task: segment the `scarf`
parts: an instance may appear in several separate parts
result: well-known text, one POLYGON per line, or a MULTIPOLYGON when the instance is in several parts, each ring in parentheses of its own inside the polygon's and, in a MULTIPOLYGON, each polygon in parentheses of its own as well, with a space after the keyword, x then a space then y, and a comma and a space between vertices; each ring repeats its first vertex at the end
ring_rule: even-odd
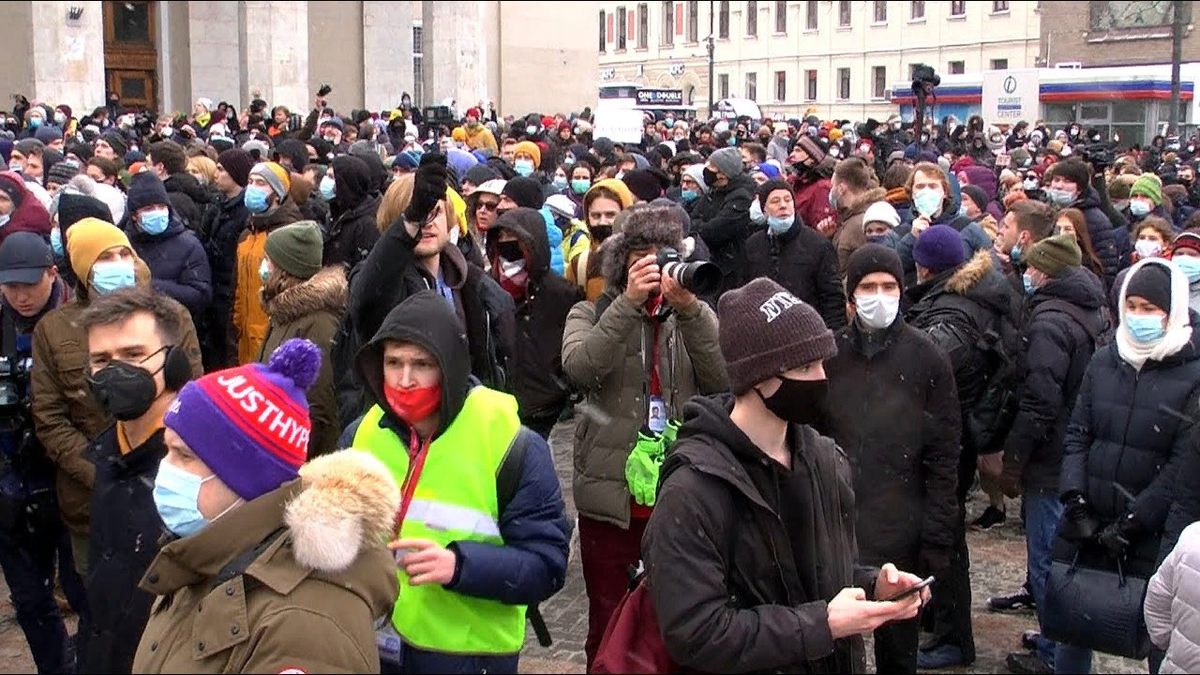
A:
POLYGON ((1171 262, 1160 258, 1151 258, 1139 262, 1129 269, 1121 288, 1119 305, 1120 323, 1115 338, 1120 357, 1140 372, 1146 361, 1160 362, 1177 353, 1190 343, 1192 335, 1189 313, 1189 284, 1183 272, 1171 262), (1149 264, 1165 265, 1171 276, 1171 310, 1164 336, 1152 342, 1142 343, 1134 340, 1125 320, 1125 305, 1127 288, 1130 281, 1140 268, 1149 264))

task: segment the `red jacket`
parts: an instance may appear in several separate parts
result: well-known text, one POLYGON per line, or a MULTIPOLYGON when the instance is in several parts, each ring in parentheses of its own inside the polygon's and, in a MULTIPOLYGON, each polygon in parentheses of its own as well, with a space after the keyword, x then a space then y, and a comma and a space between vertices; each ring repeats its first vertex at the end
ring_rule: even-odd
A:
POLYGON ((831 180, 827 178, 821 178, 812 182, 804 180, 793 179, 793 186, 795 193, 795 210, 801 217, 803 223, 815 229, 820 222, 827 217, 832 216, 836 217, 836 211, 829 203, 829 195, 831 188, 831 180))
POLYGON ((15 197, 13 201, 15 206, 7 223, 0 227, 0 244, 9 235, 15 232, 32 232, 48 238, 51 231, 50 218, 48 212, 39 199, 26 188, 23 178, 15 172, 3 171, 0 175, 0 179, 3 183, 0 189, 15 197))

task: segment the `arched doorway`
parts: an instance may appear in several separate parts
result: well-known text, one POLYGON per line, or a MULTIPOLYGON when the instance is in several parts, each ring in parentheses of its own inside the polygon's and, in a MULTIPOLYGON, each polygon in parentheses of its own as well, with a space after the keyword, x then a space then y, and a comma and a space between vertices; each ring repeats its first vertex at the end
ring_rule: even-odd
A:
POLYGON ((148 110, 157 110, 158 71, 157 36, 158 31, 156 2, 148 0, 106 0, 103 4, 104 34, 104 56, 106 87, 109 94, 117 93, 121 107, 133 107, 148 110))

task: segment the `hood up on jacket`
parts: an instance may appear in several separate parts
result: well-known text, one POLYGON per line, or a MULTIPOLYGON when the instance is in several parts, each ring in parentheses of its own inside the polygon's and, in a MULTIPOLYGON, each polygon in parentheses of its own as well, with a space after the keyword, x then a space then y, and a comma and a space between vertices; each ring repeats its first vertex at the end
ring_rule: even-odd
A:
POLYGON ((1189 283, 1186 276, 1178 266, 1161 258, 1151 258, 1140 261, 1128 270, 1120 290, 1118 307, 1120 314, 1120 321, 1115 340, 1120 357, 1138 370, 1148 361, 1161 362, 1177 354, 1187 351, 1195 352, 1198 346, 1194 343, 1200 336, 1194 329, 1192 317, 1189 306, 1189 283), (1127 324, 1126 301, 1130 280, 1146 265, 1159 265, 1166 269, 1170 277, 1170 291, 1171 307, 1168 317, 1165 335, 1151 343, 1140 343, 1134 339, 1127 324))
POLYGON ((515 235, 522 247, 526 262, 526 270, 531 280, 540 280, 549 268, 551 256, 545 221, 542 212, 529 208, 521 207, 512 209, 497 219, 487 233, 487 257, 490 265, 494 266, 500 231, 507 231, 515 235))
POLYGON ((1008 315, 1018 324, 1021 307, 1021 300, 1014 292, 1011 285, 1001 272, 996 268, 993 253, 988 250, 980 250, 970 259, 956 270, 948 280, 945 287, 947 291, 968 298, 994 310, 1001 315, 1008 315))
POLYGON ((203 185, 192 175, 185 172, 170 175, 162 181, 167 193, 181 193, 187 195, 200 209, 209 202, 209 196, 203 185))
POLYGON ((348 284, 343 266, 333 265, 322 269, 309 279, 280 293, 264 303, 266 311, 277 325, 286 325, 304 317, 326 311, 340 318, 346 308, 348 296, 348 284))
POLYGON ((439 427, 432 437, 437 438, 451 423, 463 407, 470 387, 471 358, 466 338, 454 309, 437 290, 427 289, 414 294, 391 310, 384 319, 374 337, 359 352, 356 358, 358 373, 377 403, 391 420, 403 428, 408 427, 388 405, 383 387, 383 356, 386 342, 399 341, 416 344, 426 349, 434 356, 442 375, 440 417, 439 427))
POLYGON ((371 172, 366 163, 360 158, 348 155, 340 155, 333 160, 335 188, 335 195, 330 205, 332 215, 336 218, 342 214, 351 211, 365 201, 371 192, 371 172))
POLYGON ((7 223, 0 231, 0 240, 15 232, 32 232, 47 237, 51 230, 49 213, 46 208, 36 196, 30 192, 23 178, 15 172, 1 171, 0 178, 5 192, 13 195, 14 208, 7 223))

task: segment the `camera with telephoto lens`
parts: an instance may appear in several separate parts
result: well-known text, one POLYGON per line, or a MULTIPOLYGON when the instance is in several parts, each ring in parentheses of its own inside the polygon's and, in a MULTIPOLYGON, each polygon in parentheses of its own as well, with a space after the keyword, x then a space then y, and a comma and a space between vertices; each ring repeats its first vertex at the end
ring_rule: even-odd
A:
POLYGON ((1078 153, 1083 160, 1091 164, 1095 172, 1102 172, 1114 163, 1117 148, 1120 142, 1119 135, 1115 134, 1110 140, 1105 140, 1098 129, 1089 129, 1084 135, 1085 144, 1078 147, 1078 153))
POLYGON ((685 263, 677 250, 668 247, 659 250, 656 261, 662 275, 673 279, 684 288, 694 294, 701 295, 707 295, 716 291, 720 286, 722 279, 722 275, 719 267, 713 263, 705 261, 685 263))

